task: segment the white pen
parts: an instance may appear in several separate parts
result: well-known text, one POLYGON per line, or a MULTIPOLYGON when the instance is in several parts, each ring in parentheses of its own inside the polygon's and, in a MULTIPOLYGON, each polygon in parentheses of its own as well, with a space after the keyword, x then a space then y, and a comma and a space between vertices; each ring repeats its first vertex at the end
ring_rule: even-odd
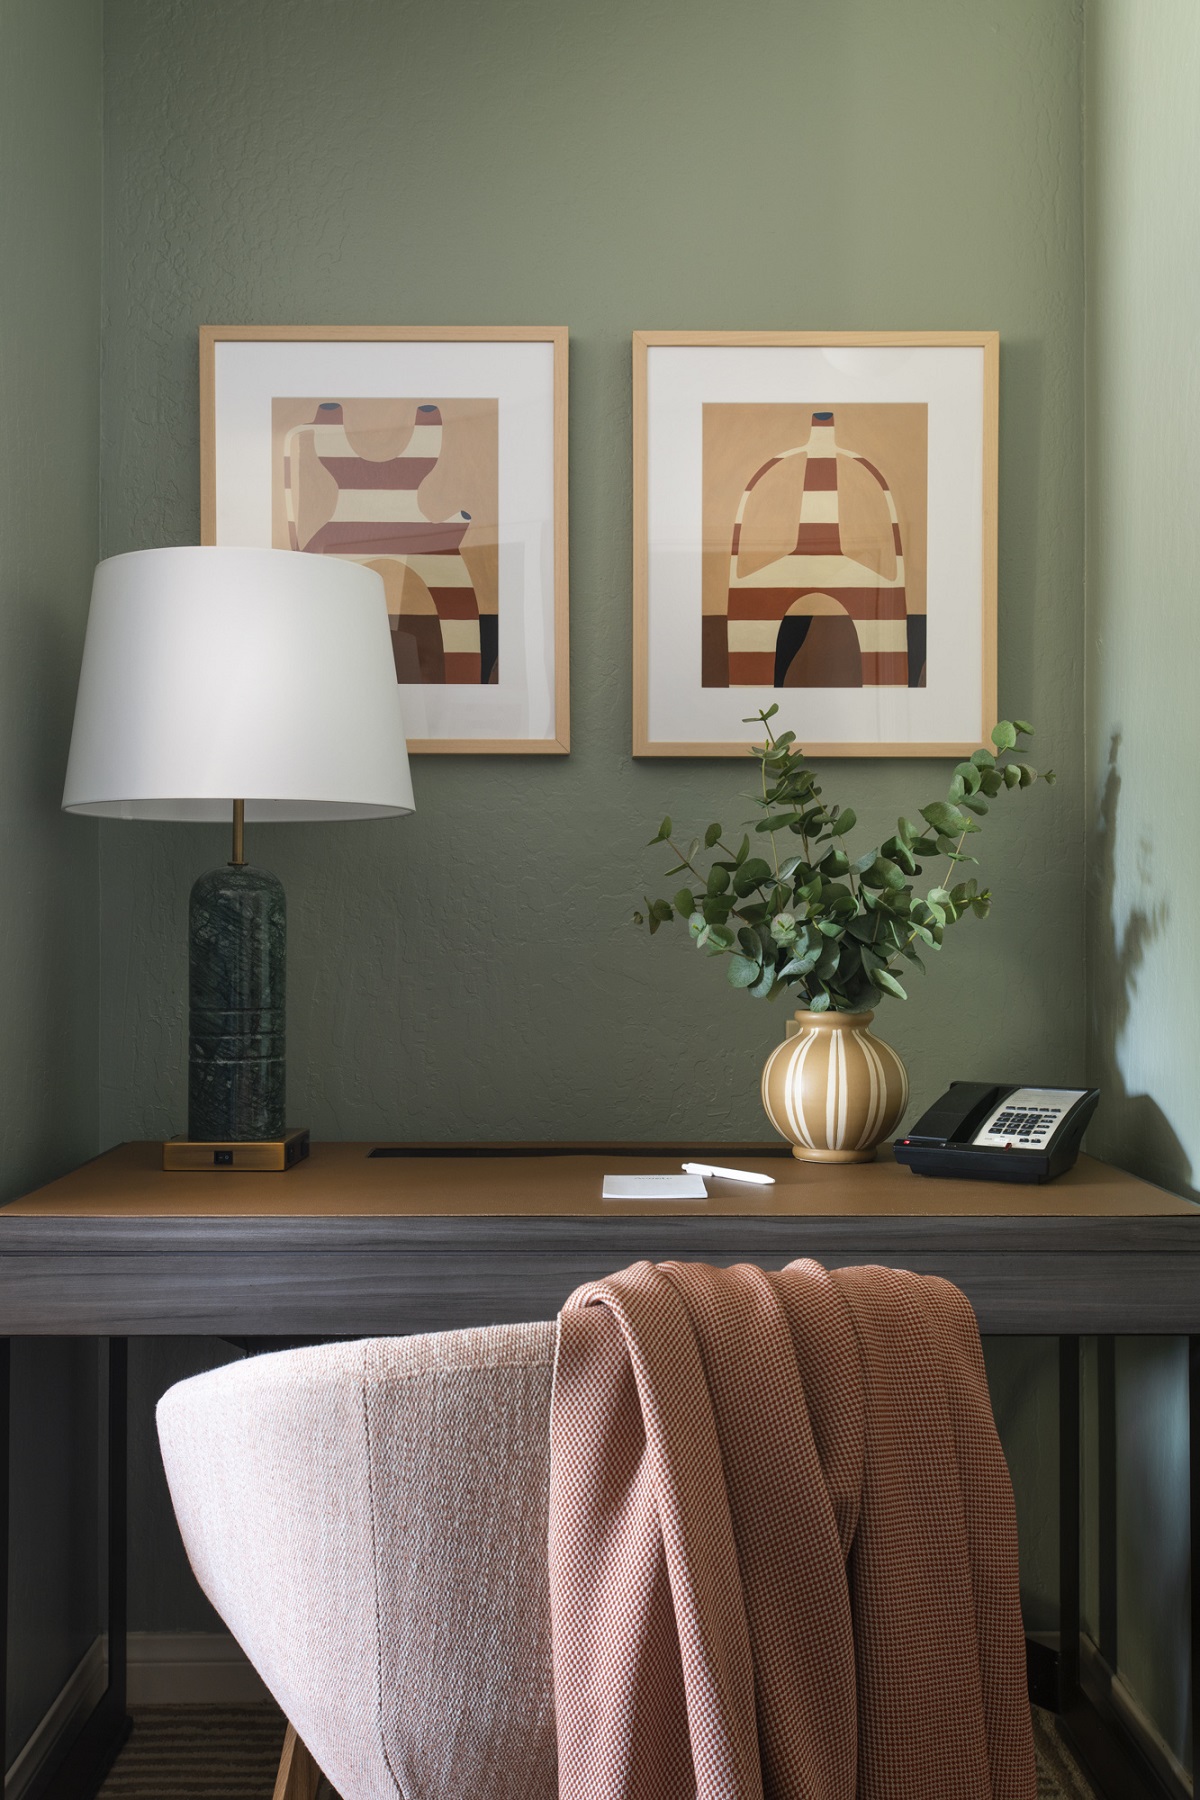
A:
POLYGON ((774 1185, 774 1178, 768 1175, 749 1171, 745 1171, 690 1162, 682 1164, 682 1172, 707 1177, 724 1178, 759 1185, 774 1185))

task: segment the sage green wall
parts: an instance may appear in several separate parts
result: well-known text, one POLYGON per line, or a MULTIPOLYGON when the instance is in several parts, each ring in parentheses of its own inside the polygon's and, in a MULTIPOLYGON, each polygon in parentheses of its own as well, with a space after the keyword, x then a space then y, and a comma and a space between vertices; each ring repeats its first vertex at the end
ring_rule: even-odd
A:
MULTIPOLYGON (((1088 740, 1090 809, 1088 1017, 1089 1057, 1105 1095, 1095 1134, 1099 1152, 1182 1193, 1200 1195, 1200 1017, 1195 1004, 1197 961, 1194 915, 1200 856, 1186 785, 1196 761, 1196 669, 1200 653, 1197 572, 1200 562, 1200 356, 1197 349, 1196 296, 1200 288, 1200 226, 1194 200, 1200 177, 1200 15, 1192 0, 1090 0, 1088 19, 1088 740)), ((1177 1754, 1184 1754, 1187 1701, 1187 1410, 1183 1345, 1124 1346, 1119 1395, 1122 1435, 1120 1664, 1177 1754)))
MULTIPOLYGON (((96 827, 61 816, 59 805, 98 527, 100 260, 101 23, 95 0, 0 0, 0 409, 0 1128, 0 1200, 7 1200, 94 1154, 97 1147, 98 934, 96 827)), ((10 1748, 19 1748, 97 1631, 96 1467, 95 1463, 96 1369, 93 1345, 65 1341, 18 1344, 14 1357, 12 1535, 20 1550, 11 1570, 10 1748)))
MULTIPOLYGON (((757 1067, 782 1030, 782 1014, 735 993, 684 944, 635 934, 628 915, 663 859, 641 847, 665 810, 684 820, 738 812, 735 764, 630 760, 629 332, 633 326, 997 326, 1002 333, 1001 703, 1040 724, 1039 750, 1064 780, 995 812, 986 838, 998 907, 987 927, 965 929, 908 1007, 892 1005, 883 1027, 909 1061, 917 1100, 954 1077, 1007 1071, 1063 1080, 1080 1073, 1081 381, 1080 23, 1076 6, 1036 0, 925 0, 899 9, 885 0, 577 4, 577 0, 340 5, 112 0, 107 11, 106 352, 103 473, 105 554, 198 537, 196 330, 201 321, 566 322, 572 330, 571 511, 574 745, 569 759, 419 759, 415 818, 369 825, 261 828, 251 851, 286 878, 291 908, 290 1111, 323 1136, 760 1133, 757 1067)), ((104 824, 103 1127, 105 1137, 176 1130, 183 1120, 185 903, 193 875, 226 855, 218 828, 104 824)), ((869 833, 943 789, 944 765, 896 761, 830 765, 827 786, 852 802, 869 833)))
MULTIPOLYGON (((262 828, 250 851, 286 880, 291 911, 290 1113, 321 1136, 739 1137, 763 1132, 756 1076, 784 1016, 735 993, 681 941, 637 935, 628 917, 662 860, 642 847, 664 811, 683 821, 737 813, 742 778, 733 762, 634 762, 630 756, 630 332, 635 326, 996 327, 1002 334, 1000 703, 1039 724, 1038 751, 1062 779, 992 814, 985 843, 997 910, 985 927, 969 923, 907 1007, 891 1003, 881 1027, 909 1062, 917 1104, 960 1076, 1076 1081, 1082 1073, 1082 20, 1076 0, 750 0, 660 0, 301 4, 293 0, 110 0, 106 8, 106 345, 103 420, 104 552, 197 539, 196 329, 201 322, 563 322, 571 328, 572 755, 566 759, 424 758, 415 767, 416 817, 369 825, 262 828)), ((184 1121, 186 895, 194 875, 227 854, 217 828, 106 824, 101 829, 104 964, 101 1021, 102 1139, 177 1131, 184 1121)), ((826 788, 856 808, 865 838, 944 789, 945 764, 895 761, 829 764, 826 788)), ((174 1598, 147 1596, 139 1624, 187 1622, 182 1576, 174 1598)), ((1028 1556, 1046 1548, 1031 1521, 1028 1556)))

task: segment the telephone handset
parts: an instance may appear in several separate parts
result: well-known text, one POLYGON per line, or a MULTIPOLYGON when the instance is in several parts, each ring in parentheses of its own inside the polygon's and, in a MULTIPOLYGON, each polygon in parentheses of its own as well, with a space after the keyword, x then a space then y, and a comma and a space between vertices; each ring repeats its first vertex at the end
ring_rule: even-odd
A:
POLYGON ((1082 1135, 1098 1104, 1099 1090, 989 1085, 956 1081, 894 1146, 895 1158, 920 1174, 1044 1183, 1065 1172, 1076 1160, 1082 1135))

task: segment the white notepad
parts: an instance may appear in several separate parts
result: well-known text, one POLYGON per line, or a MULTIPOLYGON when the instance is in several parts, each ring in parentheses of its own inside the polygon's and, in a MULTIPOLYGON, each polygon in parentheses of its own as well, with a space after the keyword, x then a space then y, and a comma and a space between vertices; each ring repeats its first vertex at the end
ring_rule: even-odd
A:
POLYGON ((688 1175, 645 1174, 641 1175, 606 1175, 603 1181, 602 1198, 606 1200, 686 1200, 707 1199, 707 1191, 702 1178, 688 1175))

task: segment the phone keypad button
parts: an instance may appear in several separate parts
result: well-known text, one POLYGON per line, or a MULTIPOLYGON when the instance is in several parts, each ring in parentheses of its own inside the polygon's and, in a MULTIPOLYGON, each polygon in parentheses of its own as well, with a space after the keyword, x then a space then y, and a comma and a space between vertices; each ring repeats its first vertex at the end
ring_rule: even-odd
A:
POLYGON ((986 1121, 973 1141, 981 1148, 1023 1150, 1038 1154, 1046 1150, 1052 1136, 1077 1100, 1083 1097, 1083 1090, 1049 1090, 1033 1088, 1013 1091, 1000 1102, 993 1116, 986 1121))

